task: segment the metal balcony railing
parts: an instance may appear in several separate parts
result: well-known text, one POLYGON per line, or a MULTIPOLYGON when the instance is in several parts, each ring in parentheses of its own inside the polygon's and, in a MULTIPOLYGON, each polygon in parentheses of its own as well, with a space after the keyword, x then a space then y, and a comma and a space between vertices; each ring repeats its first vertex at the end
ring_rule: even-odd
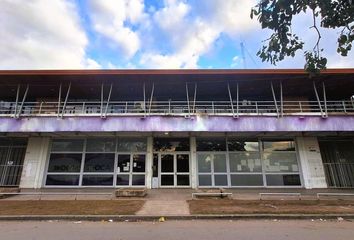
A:
POLYGON ((136 116, 184 116, 186 117, 198 115, 225 116, 231 116, 235 117, 244 116, 275 116, 279 117, 292 115, 305 116, 319 116, 326 117, 329 115, 349 114, 354 115, 354 100, 340 101, 276 101, 245 101, 198 101, 194 102, 182 101, 153 101, 149 102, 139 101, 86 101, 84 102, 70 101, 62 103, 54 102, 25 102, 21 103, 9 102, 0 102, 0 117, 14 117, 55 116, 59 117, 70 116, 98 116, 102 117, 117 116, 125 116, 129 115, 136 116))

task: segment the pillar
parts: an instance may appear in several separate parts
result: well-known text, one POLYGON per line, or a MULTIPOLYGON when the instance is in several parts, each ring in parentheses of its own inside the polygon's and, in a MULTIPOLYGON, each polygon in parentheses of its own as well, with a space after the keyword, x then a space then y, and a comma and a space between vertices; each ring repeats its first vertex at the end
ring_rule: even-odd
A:
POLYGON ((298 150, 300 161, 304 186, 306 189, 319 188, 327 188, 327 186, 324 169, 319 146, 318 141, 316 137, 297 137, 297 142, 298 150))
POLYGON ((148 137, 147 140, 147 147, 146 164, 146 188, 151 189, 152 187, 152 179, 153 173, 152 169, 153 163, 153 137, 148 137))
POLYGON ((20 188, 30 188, 37 189, 42 187, 44 179, 46 162, 48 154, 49 148, 50 139, 47 137, 31 137, 28 139, 28 143, 25 156, 20 184, 20 188))
POLYGON ((197 188, 198 186, 197 179, 198 175, 197 172, 197 162, 196 145, 196 138, 194 137, 190 137, 191 151, 191 167, 190 171, 191 177, 191 187, 193 188, 197 188))

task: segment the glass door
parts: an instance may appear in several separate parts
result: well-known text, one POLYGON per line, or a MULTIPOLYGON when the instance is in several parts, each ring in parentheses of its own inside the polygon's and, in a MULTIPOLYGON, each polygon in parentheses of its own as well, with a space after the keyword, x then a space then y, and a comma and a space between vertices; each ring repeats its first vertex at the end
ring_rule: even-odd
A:
POLYGON ((161 153, 159 156, 159 163, 160 187, 190 187, 190 167, 189 154, 165 153, 161 153))
POLYGON ((174 159, 175 154, 160 154, 160 165, 159 163, 160 169, 160 186, 164 186, 168 187, 175 186, 175 179, 174 174, 175 176, 174 159))
POLYGON ((116 183, 117 186, 145 186, 145 163, 146 155, 144 154, 118 154, 117 178, 116 183))
POLYGON ((190 186, 190 175, 189 171, 190 167, 190 163, 189 154, 177 154, 175 155, 176 167, 176 185, 180 187, 186 187, 190 186))

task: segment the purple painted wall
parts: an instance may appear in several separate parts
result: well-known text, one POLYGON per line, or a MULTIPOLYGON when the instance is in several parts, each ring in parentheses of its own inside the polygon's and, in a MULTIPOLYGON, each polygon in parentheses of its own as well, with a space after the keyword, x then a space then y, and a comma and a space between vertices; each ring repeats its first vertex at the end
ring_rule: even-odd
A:
POLYGON ((212 132, 240 132, 263 131, 285 131, 289 132, 308 131, 354 131, 354 117, 344 116, 331 116, 326 119, 319 117, 307 117, 303 118, 287 116, 282 118, 268 117, 240 117, 238 120, 231 117, 195 117, 190 119, 181 117, 167 117, 151 116, 144 119, 137 117, 110 117, 106 119, 102 119, 98 117, 66 117, 62 119, 54 117, 40 117, 13 119, 14 118, 0 118, 0 132, 58 132, 63 131, 68 132, 72 131, 89 132, 109 132, 114 131, 123 132, 127 131, 152 132, 175 132, 196 131, 201 132, 205 131, 212 132))

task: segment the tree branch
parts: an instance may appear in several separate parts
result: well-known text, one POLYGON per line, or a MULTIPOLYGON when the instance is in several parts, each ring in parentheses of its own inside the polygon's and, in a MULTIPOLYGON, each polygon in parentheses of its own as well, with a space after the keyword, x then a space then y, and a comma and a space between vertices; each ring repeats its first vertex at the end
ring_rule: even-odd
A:
POLYGON ((322 37, 320 32, 317 26, 316 21, 316 16, 315 9, 312 9, 313 17, 313 26, 312 26, 309 28, 314 28, 316 31, 318 35, 318 38, 316 43, 314 47, 313 46, 313 50, 316 54, 318 58, 320 54, 320 50, 319 47, 320 41, 322 37))

